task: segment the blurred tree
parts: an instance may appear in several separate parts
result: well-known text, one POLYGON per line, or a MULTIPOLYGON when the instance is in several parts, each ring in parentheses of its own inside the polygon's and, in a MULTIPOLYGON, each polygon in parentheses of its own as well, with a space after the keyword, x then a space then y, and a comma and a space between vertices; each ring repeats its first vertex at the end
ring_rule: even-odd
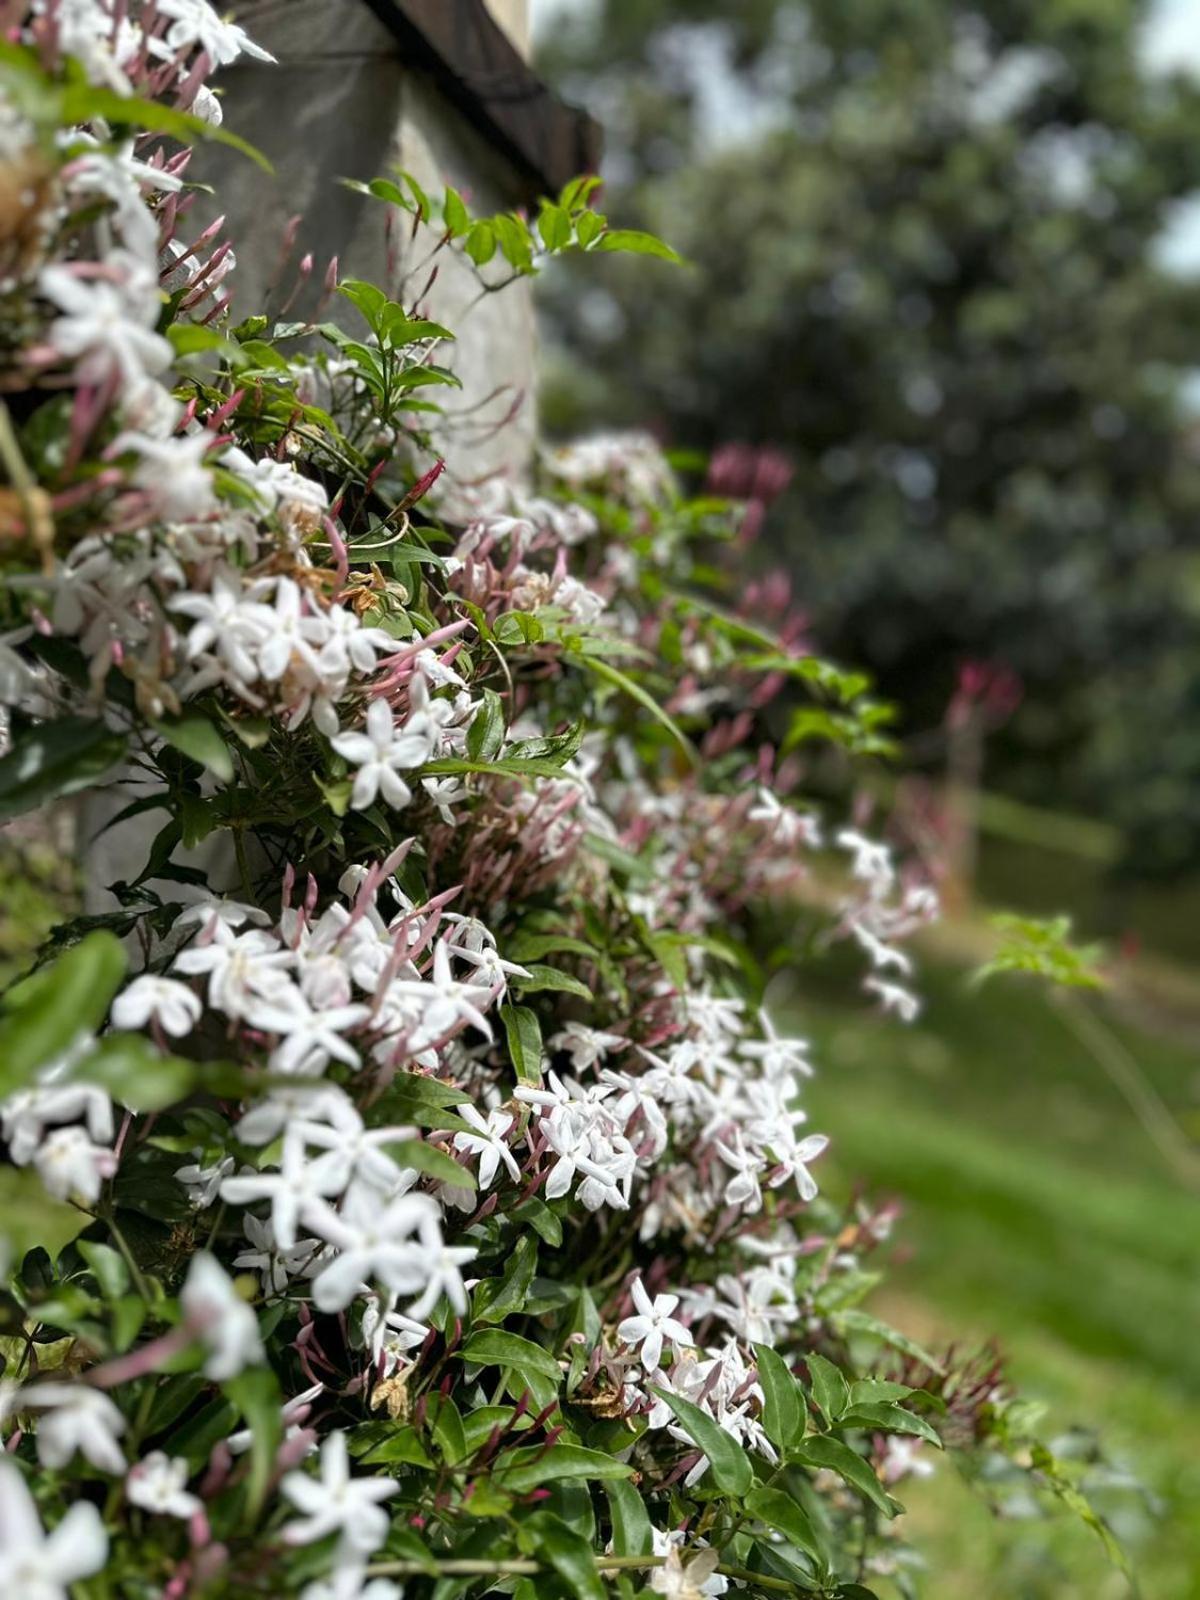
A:
POLYGON ((796 472, 767 525, 806 597, 821 644, 876 668, 919 730, 939 721, 964 656, 992 658, 1018 671, 1027 686, 1022 708, 993 751, 988 779, 1028 798, 1103 812, 1129 829, 1133 865, 1170 871, 1200 858, 1200 516, 1200 463, 1180 391, 1200 359, 1200 285, 1163 272, 1155 246, 1177 203, 1200 187, 1200 91, 1183 76, 1147 76, 1140 51, 1149 5, 1126 0, 599 0, 556 26, 540 65, 604 120, 609 146, 608 211, 664 234, 694 265, 656 280, 558 276, 544 297, 561 358, 551 357, 546 413, 551 425, 644 420, 648 408, 672 443, 710 447, 731 439, 785 446, 796 472))

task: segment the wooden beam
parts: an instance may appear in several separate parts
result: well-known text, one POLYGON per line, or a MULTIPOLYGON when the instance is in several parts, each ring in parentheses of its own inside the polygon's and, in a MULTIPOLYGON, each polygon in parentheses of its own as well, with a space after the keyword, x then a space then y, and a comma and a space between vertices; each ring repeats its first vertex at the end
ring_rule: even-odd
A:
POLYGON ((481 0, 366 0, 366 4, 391 32, 405 59, 429 73, 448 100, 482 133, 503 150, 526 180, 528 201, 556 191, 577 174, 596 171, 601 153, 601 127, 586 113, 566 104, 535 74, 481 0))

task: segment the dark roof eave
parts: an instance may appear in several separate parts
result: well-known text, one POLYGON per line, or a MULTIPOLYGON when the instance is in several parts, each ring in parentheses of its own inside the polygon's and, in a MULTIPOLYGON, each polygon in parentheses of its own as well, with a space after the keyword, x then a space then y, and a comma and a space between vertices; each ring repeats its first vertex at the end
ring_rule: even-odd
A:
POLYGON ((481 0, 365 0, 414 63, 430 73, 443 93, 480 132, 499 144, 529 180, 528 200, 557 191, 573 177, 597 169, 601 151, 601 127, 586 113, 561 101, 530 67, 481 0))

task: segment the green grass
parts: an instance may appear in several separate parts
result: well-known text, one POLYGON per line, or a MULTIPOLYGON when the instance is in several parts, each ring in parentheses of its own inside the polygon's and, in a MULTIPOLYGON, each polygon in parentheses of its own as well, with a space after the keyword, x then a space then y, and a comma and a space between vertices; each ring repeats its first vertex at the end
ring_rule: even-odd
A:
MULTIPOLYGON (((823 998, 796 1006, 799 1026, 813 1037, 820 1070, 808 1096, 812 1124, 835 1138, 824 1176, 826 1188, 845 1193, 857 1179, 903 1200, 885 1313, 918 1338, 998 1337, 1019 1390, 1048 1404, 1042 1434, 1051 1438, 1077 1423, 1099 1428, 1109 1460, 1135 1474, 1157 1502, 1154 1515, 1135 1491, 1106 1494, 1103 1507, 1130 1550, 1146 1596, 1159 1600, 1200 1600, 1200 1195, 1185 1189, 1107 1076, 1069 1031, 1037 985, 1004 977, 973 991, 959 972, 935 967, 922 974, 928 1005, 920 1025, 903 1034, 870 1018, 832 980, 823 998)), ((921 1592, 931 1600, 1103 1600, 1129 1592, 1107 1565, 1095 1535, 1066 1522, 999 1521, 944 1469, 937 1483, 906 1486, 914 1529, 931 1567, 921 1592)), ((1181 1119, 1194 1119, 1200 1086, 1200 1054, 1187 1041, 1113 1021, 1114 1028, 1160 1096, 1181 1119)))

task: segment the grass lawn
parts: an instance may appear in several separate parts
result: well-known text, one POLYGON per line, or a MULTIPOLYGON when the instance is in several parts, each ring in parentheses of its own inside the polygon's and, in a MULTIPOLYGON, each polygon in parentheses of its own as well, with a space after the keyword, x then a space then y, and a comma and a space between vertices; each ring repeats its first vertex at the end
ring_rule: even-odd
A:
MULTIPOLYGON (((826 993, 793 1002, 798 1027, 813 1039, 818 1072, 808 1094, 812 1125, 834 1136, 823 1176, 826 1189, 845 1192, 857 1180, 904 1199, 887 1294, 876 1308, 919 1339, 998 1336, 1018 1388, 1048 1404, 1042 1435, 1051 1440, 1077 1422, 1099 1426, 1109 1460, 1137 1475, 1157 1505, 1126 1489, 1100 1501, 1133 1557, 1147 1598, 1200 1600, 1200 1195, 1183 1186, 1112 1084, 1033 983, 1004 976, 972 991, 960 971, 926 964, 921 983, 928 1005, 919 1025, 903 1033, 864 1014, 832 979, 826 993)), ((902 1494, 932 1569, 923 1591, 932 1600, 1115 1600, 1129 1590, 1109 1567, 1093 1533, 1065 1522, 998 1521, 964 1484, 949 1495, 941 1485, 907 1484, 902 1494)), ((1174 1018, 1173 1032, 1109 1018, 1149 1081, 1181 1120, 1194 1124, 1200 1092, 1200 1053, 1189 1025, 1174 1018)))

